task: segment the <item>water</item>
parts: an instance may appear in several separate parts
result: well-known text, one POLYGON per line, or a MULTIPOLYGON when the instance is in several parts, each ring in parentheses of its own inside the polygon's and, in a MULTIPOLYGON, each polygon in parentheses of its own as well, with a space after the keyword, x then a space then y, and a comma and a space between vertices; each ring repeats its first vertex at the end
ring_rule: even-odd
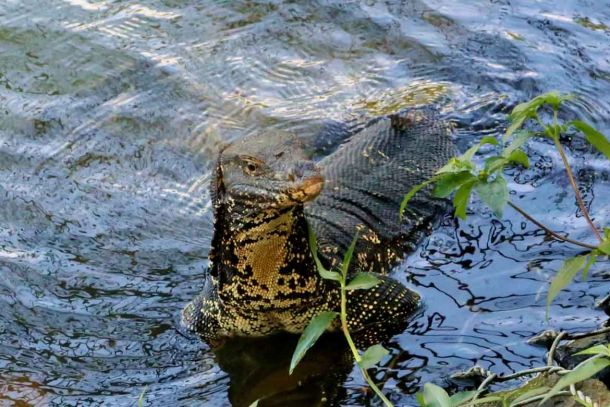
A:
MULTIPOLYGON (((0 5, 0 405, 134 405, 144 390, 146 405, 226 405, 229 399, 241 405, 295 384, 286 378, 281 353, 290 354, 293 338, 238 344, 229 355, 215 357, 204 344, 184 334, 178 324, 179 310, 200 290, 213 228, 206 185, 217 145, 275 127, 308 137, 330 128, 349 128, 406 106, 436 103, 455 124, 457 145, 463 150, 484 135, 501 134, 507 113, 516 103, 553 88, 584 97, 563 113, 568 117, 580 117, 610 135, 610 5, 597 1, 465 1, 342 2, 158 1, 4 0, 0 5)), ((546 328, 581 330, 599 326, 607 317, 592 306, 607 293, 608 261, 595 266, 588 281, 576 283, 557 298, 548 323, 544 320, 546 288, 564 258, 579 253, 575 247, 553 242, 509 209, 501 221, 476 202, 466 223, 446 217, 436 232, 392 274, 421 293, 426 304, 409 329, 391 343, 392 352, 375 374, 397 405, 414 405, 414 393, 427 381, 456 388, 447 375, 477 364, 503 374, 544 362, 544 350, 525 344, 526 339, 546 328)), ((592 238, 576 207, 558 157, 548 142, 538 141, 531 145, 532 169, 510 171, 512 199, 557 230, 584 241, 592 238)), ((312 354, 313 385, 283 399, 310 406, 322 388, 327 401, 345 405, 376 404, 357 372, 339 356, 335 347, 312 354)), ((578 137, 565 141, 586 201, 598 224, 610 224, 610 167, 578 137)))

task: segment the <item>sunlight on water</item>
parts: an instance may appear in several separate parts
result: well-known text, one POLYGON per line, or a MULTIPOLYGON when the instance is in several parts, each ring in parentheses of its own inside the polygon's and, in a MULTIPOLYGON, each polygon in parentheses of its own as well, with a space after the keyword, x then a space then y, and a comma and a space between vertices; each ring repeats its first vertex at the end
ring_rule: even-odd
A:
MULTIPOLYGON (((413 106, 434 104, 453 125, 457 147, 463 151, 484 135, 499 136, 506 125, 506 115, 515 104, 552 88, 580 96, 564 114, 581 117, 610 135, 610 70, 607 59, 610 9, 598 2, 568 1, 559 6, 552 1, 470 2, 456 7, 453 1, 281 2, 154 0, 140 1, 22 0, 0 2, 0 306, 0 405, 134 405, 143 390, 149 405, 244 405, 271 394, 294 405, 316 405, 324 397, 329 404, 363 405, 373 396, 362 391, 364 383, 329 339, 292 379, 285 374, 295 338, 238 341, 216 357, 200 341, 185 334, 179 324, 180 309, 201 290, 214 225, 208 185, 219 146, 270 130, 290 131, 313 143, 320 158, 373 118, 413 106)), ((583 329, 596 327, 607 318, 593 303, 606 294, 607 262, 596 265, 588 281, 579 281, 558 296, 548 323, 544 321, 546 289, 562 260, 578 250, 552 241, 509 209, 500 220, 477 202, 467 222, 457 222, 448 215, 428 238, 392 274, 422 294, 424 306, 406 332, 390 343, 391 356, 374 372, 397 405, 413 405, 415 392, 428 380, 447 386, 447 374, 479 364, 500 374, 544 363, 544 350, 525 344, 528 337, 548 328, 583 329)), ((530 170, 507 169, 514 201, 556 229, 582 241, 590 238, 587 227, 570 194, 557 156, 546 141, 535 141, 529 148, 532 164, 530 170)), ((610 221, 608 166, 578 136, 565 141, 586 202, 600 225, 610 221)))

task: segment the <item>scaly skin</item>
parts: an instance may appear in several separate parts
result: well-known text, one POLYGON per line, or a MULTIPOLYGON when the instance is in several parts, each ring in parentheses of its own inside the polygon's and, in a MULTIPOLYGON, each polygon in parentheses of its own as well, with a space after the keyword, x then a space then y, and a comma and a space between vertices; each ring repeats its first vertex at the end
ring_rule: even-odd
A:
MULTIPOLYGON (((387 226, 398 222, 398 205, 383 196, 386 192, 383 185, 378 186, 378 191, 370 191, 370 196, 382 197, 380 209, 395 208, 395 219, 383 221, 368 213, 362 204, 344 206, 351 214, 341 235, 337 235, 335 224, 341 225, 341 195, 334 201, 326 199, 315 207, 318 195, 324 196, 325 175, 333 176, 333 167, 325 174, 306 156, 304 148, 295 136, 277 133, 247 138, 225 148, 220 154, 211 188, 215 219, 215 228, 210 255, 211 264, 203 293, 194 299, 183 311, 183 323, 212 345, 230 336, 260 336, 279 331, 302 332, 313 316, 322 311, 339 311, 340 293, 337 282, 322 279, 318 274, 308 243, 308 220, 322 239, 321 255, 327 267, 335 264, 344 242, 359 229, 365 231, 352 270, 385 271, 388 261, 396 259, 398 249, 390 245, 393 241, 415 236, 425 217, 409 223, 419 227, 407 228, 387 226), (346 237, 332 246, 329 238, 346 237), (326 211, 331 211, 332 219, 322 219, 326 211), (332 233, 325 233, 331 223, 332 233)), ((348 326, 360 343, 376 343, 406 328, 408 318, 418 306, 419 296, 396 281, 378 273, 381 283, 371 289, 348 291, 348 326)), ((372 175, 392 173, 403 159, 398 153, 395 160, 389 155, 394 147, 400 153, 402 147, 391 137, 403 137, 404 120, 391 119, 385 142, 389 147, 375 147, 383 160, 374 161, 367 155, 368 170, 372 175)), ((438 162, 417 176, 428 177, 445 157, 438 157, 438 162)), ((356 135, 351 143, 362 149, 363 136, 356 135)), ((404 194, 409 185, 400 185, 397 191, 404 194)), ((334 154, 343 159, 345 149, 334 154)), ((353 168, 354 173, 365 168, 353 168)), ((390 190, 394 192, 395 186, 389 184, 390 190)), ((351 184, 361 188, 357 181, 351 184)), ((352 205, 356 201, 344 200, 352 205)))

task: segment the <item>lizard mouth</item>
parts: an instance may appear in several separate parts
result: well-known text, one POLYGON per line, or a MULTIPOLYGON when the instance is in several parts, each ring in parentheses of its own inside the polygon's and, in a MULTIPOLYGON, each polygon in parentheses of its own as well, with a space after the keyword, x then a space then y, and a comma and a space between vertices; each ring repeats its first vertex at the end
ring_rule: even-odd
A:
POLYGON ((306 179, 302 182, 300 186, 290 193, 290 198, 294 201, 303 203, 310 201, 314 199, 319 195, 323 188, 324 184, 324 176, 317 174, 306 179))

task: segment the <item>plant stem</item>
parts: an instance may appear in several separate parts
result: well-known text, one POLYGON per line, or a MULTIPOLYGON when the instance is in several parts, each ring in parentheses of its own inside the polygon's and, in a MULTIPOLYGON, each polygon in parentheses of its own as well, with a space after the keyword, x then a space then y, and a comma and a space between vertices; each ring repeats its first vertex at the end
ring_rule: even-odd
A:
POLYGON ((342 330, 350 348, 353 354, 355 360, 358 364, 362 360, 360 355, 352 339, 349 331, 347 322, 346 297, 345 283, 342 280, 341 285, 341 311, 340 315, 341 323, 342 330))
POLYGON ((600 334, 610 333, 610 327, 606 327, 595 331, 580 333, 566 333, 566 334, 563 339, 566 340, 572 340, 586 338, 591 336, 602 335, 600 334))
POLYGON ((594 233, 596 235, 600 242, 604 240, 601 235, 593 223, 585 206, 576 183, 572 172, 563 148, 559 140, 559 135, 553 138, 555 145, 559 152, 561 157, 569 179, 571 185, 573 190, 574 190, 576 199, 580 209, 594 233))
POLYGON ((340 317, 342 330, 355 360, 359 367, 362 375, 372 389, 387 407, 394 407, 392 403, 377 386, 368 374, 368 372, 359 365, 362 359, 353 341, 348 328, 347 319, 347 298, 345 286, 346 286, 345 275, 344 275, 341 281, 341 310, 340 317))
POLYGON ((388 399, 386 397, 373 381, 372 379, 368 374, 368 372, 364 369, 360 368, 361 372, 363 376, 370 386, 381 400, 382 400, 387 407, 394 407, 393 403, 388 399))
POLYGON ((554 340, 550 349, 547 356, 547 366, 552 366, 554 362, 554 354, 559 344, 562 339, 566 334, 566 332, 560 332, 554 340))
POLYGON ((483 381, 478 387, 474 396, 470 402, 471 407, 476 401, 477 401, 478 397, 489 385, 497 376, 497 374, 493 373, 490 374, 490 375, 486 377, 483 381))
POLYGON ((547 372, 556 372, 560 374, 563 372, 567 372, 567 370, 558 366, 546 366, 542 367, 534 368, 503 376, 498 376, 494 378, 494 382, 502 382, 512 380, 523 376, 530 375, 538 373, 547 372))
POLYGON ((553 231, 530 215, 524 210, 512 202, 508 200, 508 205, 514 209, 527 219, 558 240, 571 243, 588 249, 593 250, 597 248, 596 246, 586 243, 571 239, 566 236, 563 236, 553 231))

